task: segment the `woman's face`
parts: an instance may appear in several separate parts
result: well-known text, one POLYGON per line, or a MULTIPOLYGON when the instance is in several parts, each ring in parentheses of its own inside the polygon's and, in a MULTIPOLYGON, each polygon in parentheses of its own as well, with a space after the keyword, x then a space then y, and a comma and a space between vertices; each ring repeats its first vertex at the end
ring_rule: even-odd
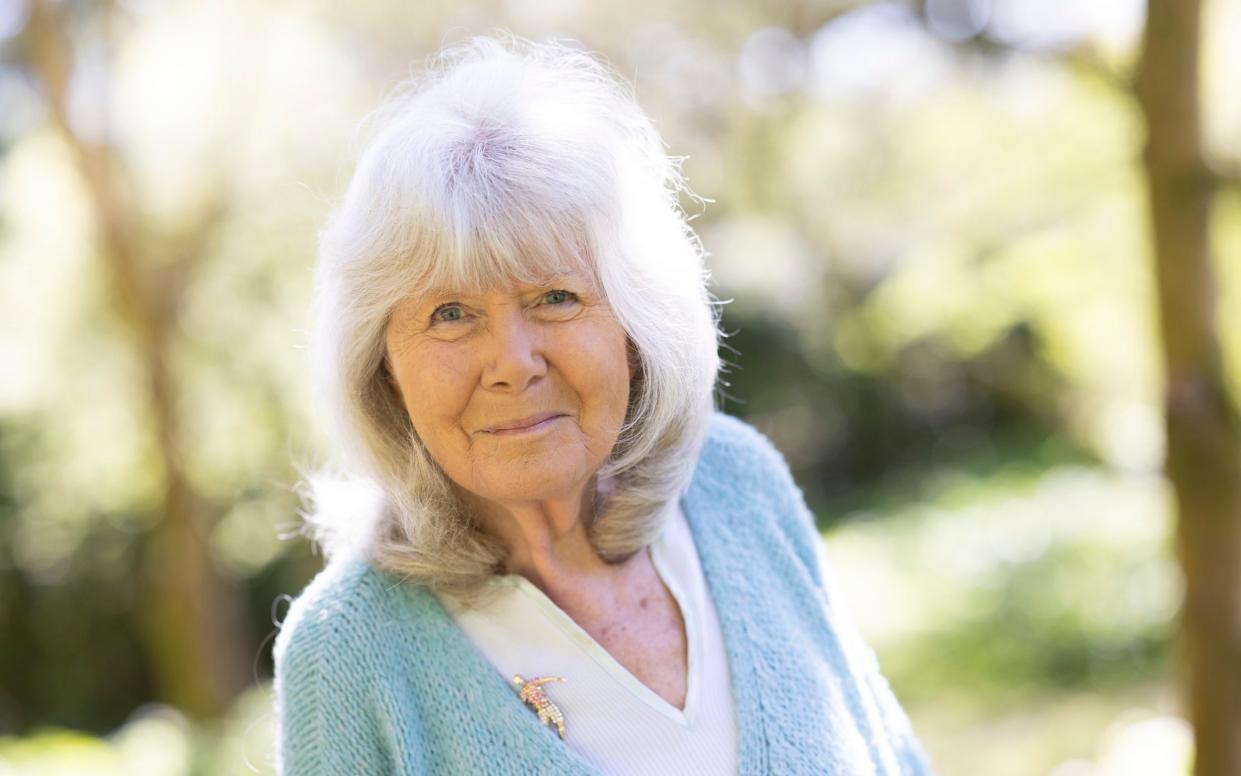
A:
POLYGON ((407 297, 394 310, 385 335, 391 373, 414 428, 435 461, 457 485, 482 498, 498 502, 531 501, 577 495, 612 451, 625 416, 632 373, 625 334, 606 302, 582 275, 566 274, 533 286, 513 284, 481 295, 439 291, 407 297))

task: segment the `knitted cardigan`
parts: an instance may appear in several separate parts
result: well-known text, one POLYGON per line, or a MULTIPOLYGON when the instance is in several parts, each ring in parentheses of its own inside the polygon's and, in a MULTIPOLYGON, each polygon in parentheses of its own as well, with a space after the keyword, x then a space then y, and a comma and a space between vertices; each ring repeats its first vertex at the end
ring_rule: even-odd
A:
MULTIPOLYGON (((736 418, 714 414, 692 479, 680 502, 692 530, 709 590, 717 609, 728 659, 736 712, 739 774, 913 774, 931 774, 929 763, 874 657, 849 621, 822 565, 814 520, 780 453, 758 431, 736 418)), ((274 644, 276 712, 279 720, 278 770, 287 776, 393 774, 597 774, 597 770, 542 723, 453 621, 430 590, 374 568, 361 556, 329 562, 293 603, 274 644)))

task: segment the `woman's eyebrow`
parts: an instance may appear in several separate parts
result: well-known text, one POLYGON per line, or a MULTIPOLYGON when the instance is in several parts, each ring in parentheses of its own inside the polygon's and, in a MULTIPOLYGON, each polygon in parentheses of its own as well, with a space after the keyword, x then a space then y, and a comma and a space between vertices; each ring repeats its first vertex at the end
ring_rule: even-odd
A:
MULTIPOLYGON (((559 287, 569 287, 577 290, 588 291, 594 288, 593 283, 582 273, 568 270, 546 272, 515 282, 518 292, 523 295, 545 291, 559 287)), ((449 302, 457 302, 468 303, 488 294, 491 289, 475 289, 452 286, 434 286, 423 289, 413 306, 414 310, 420 312, 426 308, 449 302)))
POLYGON ((420 308, 427 305, 432 305, 450 301, 467 301, 478 295, 479 292, 461 288, 444 286, 429 288, 419 295, 417 306, 420 308))
POLYGON ((580 272, 569 270, 554 272, 541 277, 538 283, 539 287, 544 287, 560 285, 566 285, 581 289, 594 289, 594 283, 588 276, 580 272))

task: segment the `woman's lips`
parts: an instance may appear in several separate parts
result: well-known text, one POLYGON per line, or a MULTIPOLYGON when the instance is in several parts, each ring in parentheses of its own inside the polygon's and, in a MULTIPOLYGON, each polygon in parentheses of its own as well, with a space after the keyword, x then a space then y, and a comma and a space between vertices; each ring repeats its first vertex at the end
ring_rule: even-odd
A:
POLYGON ((541 430, 550 425, 555 420, 565 416, 557 413, 545 413, 534 416, 507 422, 485 429, 487 433, 498 435, 512 435, 541 430))

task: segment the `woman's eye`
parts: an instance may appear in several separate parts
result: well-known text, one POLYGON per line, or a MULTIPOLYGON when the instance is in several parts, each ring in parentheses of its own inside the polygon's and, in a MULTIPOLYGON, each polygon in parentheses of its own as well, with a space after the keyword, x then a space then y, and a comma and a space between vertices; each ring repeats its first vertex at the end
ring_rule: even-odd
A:
POLYGON ((576 299, 576 295, 570 292, 562 290, 554 290, 547 292, 544 296, 544 301, 549 304, 558 305, 576 299))
POLYGON ((456 304, 446 304, 438 307, 433 312, 431 316, 432 323, 445 322, 453 322, 463 319, 464 313, 460 306, 456 304))

